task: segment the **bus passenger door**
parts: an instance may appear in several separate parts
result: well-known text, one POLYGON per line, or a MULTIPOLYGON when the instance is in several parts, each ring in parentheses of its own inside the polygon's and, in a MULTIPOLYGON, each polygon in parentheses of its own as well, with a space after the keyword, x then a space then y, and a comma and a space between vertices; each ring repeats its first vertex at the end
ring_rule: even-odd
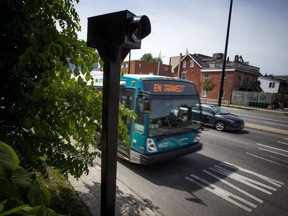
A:
POLYGON ((147 122, 146 123, 144 122, 148 120, 146 119, 145 118, 145 110, 144 108, 145 104, 144 99, 145 101, 145 97, 141 96, 138 96, 136 100, 135 113, 138 117, 134 120, 133 129, 131 133, 131 149, 136 151, 132 151, 130 152, 134 153, 133 159, 137 164, 137 160, 140 159, 140 155, 137 159, 139 153, 144 153, 146 144, 147 130, 147 122))
MULTIPOLYGON (((133 111, 133 102, 134 94, 135 90, 131 89, 121 89, 120 92, 120 103, 122 103, 126 109, 127 108, 133 111)), ((118 147, 118 153, 120 153, 120 156, 125 157, 125 159, 128 159, 129 157, 129 153, 125 145, 121 142, 120 141, 120 145, 118 147)), ((132 119, 128 116, 123 116, 122 119, 126 125, 127 126, 128 134, 130 137, 131 135, 132 119)))

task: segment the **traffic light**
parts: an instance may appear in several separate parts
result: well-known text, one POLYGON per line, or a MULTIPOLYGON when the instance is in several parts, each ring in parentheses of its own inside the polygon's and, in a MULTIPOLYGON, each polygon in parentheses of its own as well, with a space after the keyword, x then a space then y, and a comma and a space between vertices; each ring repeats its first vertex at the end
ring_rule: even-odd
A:
POLYGON ((144 15, 142 16, 137 16, 127 10, 117 12, 101 15, 88 18, 87 45, 97 49, 101 58, 105 61, 105 60, 112 61, 118 58, 123 61, 126 56, 130 51, 130 49, 141 49, 141 40, 150 34, 151 30, 151 25, 148 17, 144 15))

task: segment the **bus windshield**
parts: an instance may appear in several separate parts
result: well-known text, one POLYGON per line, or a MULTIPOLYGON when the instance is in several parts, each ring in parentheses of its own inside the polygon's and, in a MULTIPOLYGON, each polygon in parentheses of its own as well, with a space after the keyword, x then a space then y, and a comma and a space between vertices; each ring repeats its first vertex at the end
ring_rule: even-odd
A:
POLYGON ((151 112, 149 114, 149 137, 173 135, 190 132, 201 129, 201 114, 199 100, 197 96, 188 95, 178 96, 163 96, 165 95, 157 96, 153 95, 151 98, 150 104, 151 108, 151 112))

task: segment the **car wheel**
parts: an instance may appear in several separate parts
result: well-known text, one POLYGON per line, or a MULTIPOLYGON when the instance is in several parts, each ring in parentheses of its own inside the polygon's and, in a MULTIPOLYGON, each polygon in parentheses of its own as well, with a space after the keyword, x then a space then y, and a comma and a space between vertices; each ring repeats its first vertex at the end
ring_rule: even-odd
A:
POLYGON ((219 131, 223 131, 225 128, 225 124, 221 121, 217 121, 215 124, 215 129, 219 131))

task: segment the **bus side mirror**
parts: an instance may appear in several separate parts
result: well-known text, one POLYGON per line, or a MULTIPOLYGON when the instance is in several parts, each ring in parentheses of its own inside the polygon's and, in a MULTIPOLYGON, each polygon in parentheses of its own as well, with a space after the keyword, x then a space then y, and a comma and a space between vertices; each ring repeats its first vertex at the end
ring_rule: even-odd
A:
POLYGON ((144 96, 142 100, 143 108, 143 112, 145 113, 149 113, 150 111, 150 99, 151 98, 147 97, 144 96))

